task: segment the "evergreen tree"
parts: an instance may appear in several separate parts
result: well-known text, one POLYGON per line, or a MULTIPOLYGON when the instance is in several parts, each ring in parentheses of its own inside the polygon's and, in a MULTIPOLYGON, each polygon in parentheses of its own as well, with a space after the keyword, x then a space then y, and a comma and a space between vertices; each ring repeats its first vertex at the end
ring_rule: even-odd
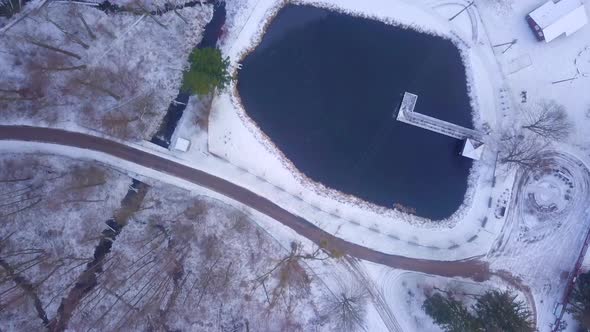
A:
POLYGON ((586 329, 590 329, 590 272, 578 276, 575 287, 567 307, 567 311, 572 314, 575 319, 586 329))
POLYGON ((444 296, 438 293, 428 297, 423 304, 423 308, 428 315, 433 318, 434 322, 447 332, 531 332, 535 331, 531 318, 531 313, 524 302, 517 300, 515 295, 508 291, 501 292, 494 290, 477 297, 476 303, 469 309, 451 295, 444 296))
POLYGON ((528 309, 524 301, 518 301, 516 295, 508 291, 501 291, 493 290, 487 292, 478 298, 476 303, 473 307, 474 312, 481 326, 483 331, 496 332, 494 331, 511 332, 531 332, 535 330, 531 319, 531 313, 528 309))
POLYGON ((223 58, 220 50, 215 48, 203 48, 201 49, 195 49, 190 56, 190 69, 184 73, 184 78, 183 85, 186 90, 199 95, 206 95, 210 93, 216 88, 222 89, 231 81, 231 77, 228 71, 229 62, 229 58, 223 58))
POLYGON ((438 293, 428 297, 423 304, 423 308, 428 315, 433 318, 436 324, 440 326, 445 332, 456 332, 477 331, 477 323, 475 318, 462 303, 451 296, 446 297, 438 293))

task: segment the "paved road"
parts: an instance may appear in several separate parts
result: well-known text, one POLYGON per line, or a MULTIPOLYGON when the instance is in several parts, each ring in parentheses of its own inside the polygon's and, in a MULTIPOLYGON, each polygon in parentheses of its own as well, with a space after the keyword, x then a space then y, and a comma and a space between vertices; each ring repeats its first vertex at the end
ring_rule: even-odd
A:
POLYGON ((207 188, 240 202, 276 220, 317 244, 323 243, 327 244, 328 248, 361 259, 381 264, 395 268, 448 277, 464 277, 479 281, 487 280, 491 275, 488 263, 473 259, 457 261, 440 261, 410 258, 401 256, 382 253, 338 238, 326 232, 304 219, 291 213, 269 200, 233 183, 210 174, 135 148, 110 140, 90 135, 56 129, 22 126, 0 126, 0 140, 12 140, 50 143, 102 152, 110 155, 193 183, 207 188))

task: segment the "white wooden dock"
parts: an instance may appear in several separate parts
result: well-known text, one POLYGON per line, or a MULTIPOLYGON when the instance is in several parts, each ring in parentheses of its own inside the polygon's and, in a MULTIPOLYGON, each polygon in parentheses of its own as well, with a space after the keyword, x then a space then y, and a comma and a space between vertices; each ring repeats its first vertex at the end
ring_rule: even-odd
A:
POLYGON ((462 140, 469 138, 479 141, 482 141, 483 135, 475 130, 467 128, 426 115, 420 113, 414 112, 415 105, 419 96, 411 93, 405 92, 397 116, 397 120, 406 123, 447 136, 462 140))

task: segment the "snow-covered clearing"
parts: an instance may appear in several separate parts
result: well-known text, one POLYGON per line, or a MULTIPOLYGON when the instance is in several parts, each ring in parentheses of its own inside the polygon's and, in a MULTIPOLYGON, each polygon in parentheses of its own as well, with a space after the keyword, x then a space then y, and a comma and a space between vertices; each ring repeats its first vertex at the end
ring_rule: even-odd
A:
MULTIPOLYGON (((538 42, 527 24, 523 23, 526 15, 541 5, 545 1, 531 0, 506 0, 494 5, 494 2, 482 1, 477 4, 493 45, 509 42, 516 39, 516 43, 509 49, 505 51, 506 47, 496 47, 496 56, 511 89, 512 97, 522 107, 530 107, 545 99, 552 99, 565 106, 576 127, 575 134, 571 138, 571 142, 587 149, 590 139, 586 134, 590 121, 590 96, 587 92, 590 88, 590 26, 586 26, 570 37, 561 37, 550 43, 538 42), (522 92, 526 92, 526 103, 522 97, 522 92)), ((585 0, 587 12, 589 4, 585 0)), ((519 116, 517 111, 515 116, 519 116)))
MULTIPOLYGON (((541 5, 545 1, 527 0, 515 1, 509 0, 497 2, 481 1, 477 3, 477 11, 482 19, 492 45, 499 45, 494 48, 496 58, 501 68, 514 110, 505 114, 506 123, 522 121, 523 111, 534 107, 544 100, 552 100, 564 106, 575 129, 567 142, 553 148, 564 155, 557 155, 558 168, 565 167, 565 172, 537 176, 534 181, 524 177, 520 186, 527 187, 516 200, 515 207, 491 257, 492 267, 511 271, 529 285, 535 298, 538 315, 538 328, 545 332, 554 320, 554 306, 563 300, 564 293, 587 235, 590 222, 587 207, 589 199, 587 190, 590 141, 587 134, 590 124, 590 97, 587 92, 590 88, 589 64, 590 58, 590 27, 585 27, 571 36, 558 38, 550 43, 538 42, 524 19, 527 14, 541 5), (564 195, 568 195, 569 199, 564 201, 564 195), (573 179, 571 185, 566 182, 573 179), (515 44, 502 45, 511 42, 515 44)), ((588 3, 584 2, 588 12, 588 3)))

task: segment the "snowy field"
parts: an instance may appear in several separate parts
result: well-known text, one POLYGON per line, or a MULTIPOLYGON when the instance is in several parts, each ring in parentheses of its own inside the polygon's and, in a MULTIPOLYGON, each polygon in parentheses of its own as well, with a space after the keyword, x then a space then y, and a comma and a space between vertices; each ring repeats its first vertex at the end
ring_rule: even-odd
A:
MULTIPOLYGON (((556 304, 562 301, 563 293, 588 232, 590 218, 588 208, 589 197, 587 192, 590 139, 587 134, 590 124, 590 96, 587 92, 590 88, 589 63, 590 27, 586 26, 572 36, 559 38, 549 44, 537 41, 534 35, 524 21, 524 17, 544 2, 533 0, 508 1, 495 3, 483 1, 477 3, 478 12, 482 19, 492 46, 516 40, 515 44, 508 48, 504 46, 494 47, 495 54, 510 92, 510 96, 517 111, 506 115, 519 121, 523 110, 532 108, 546 100, 552 100, 564 106, 571 121, 574 125, 574 129, 567 142, 553 148, 564 156, 557 156, 558 163, 567 170, 562 174, 538 175, 539 180, 529 181, 518 200, 506 229, 496 244, 490 258, 494 268, 509 270, 528 284, 534 294, 538 315, 538 326, 541 331, 546 331, 554 320, 553 312, 556 304), (563 195, 568 195, 568 189, 574 193, 572 199, 564 202, 563 195), (542 210, 544 201, 554 203, 554 208, 549 203, 549 210, 542 210), (563 181, 573 179, 572 187, 563 181), (535 201, 530 201, 533 193, 535 201)), ((576 324, 566 316, 572 330, 576 324)), ((588 1, 583 1, 589 14, 588 1)))
MULTIPOLYGON (((572 36, 560 38, 550 43, 538 42, 528 26, 523 23, 525 16, 544 2, 535 0, 508 0, 495 5, 491 2, 483 1, 478 3, 478 8, 493 45, 517 40, 516 44, 504 53, 504 48, 500 47, 495 48, 496 56, 508 83, 511 87, 512 97, 522 108, 531 107, 542 100, 551 99, 565 106, 576 127, 575 134, 571 138, 571 143, 588 147, 589 137, 585 134, 590 123, 590 96, 586 92, 590 87, 590 26, 586 26, 572 36), (522 103, 521 92, 526 91, 527 98, 526 103, 522 103)), ((588 13, 588 2, 584 1, 588 13)))
POLYGON ((524 174, 517 185, 522 188, 511 213, 505 229, 497 240, 488 257, 494 269, 508 271, 514 276, 525 282, 532 291, 538 313, 537 322, 540 330, 545 330, 555 321, 554 308, 561 302, 572 272, 585 241, 590 227, 588 202, 590 201, 590 172, 585 168, 580 169, 576 158, 566 154, 548 155, 548 164, 545 169, 524 174))

